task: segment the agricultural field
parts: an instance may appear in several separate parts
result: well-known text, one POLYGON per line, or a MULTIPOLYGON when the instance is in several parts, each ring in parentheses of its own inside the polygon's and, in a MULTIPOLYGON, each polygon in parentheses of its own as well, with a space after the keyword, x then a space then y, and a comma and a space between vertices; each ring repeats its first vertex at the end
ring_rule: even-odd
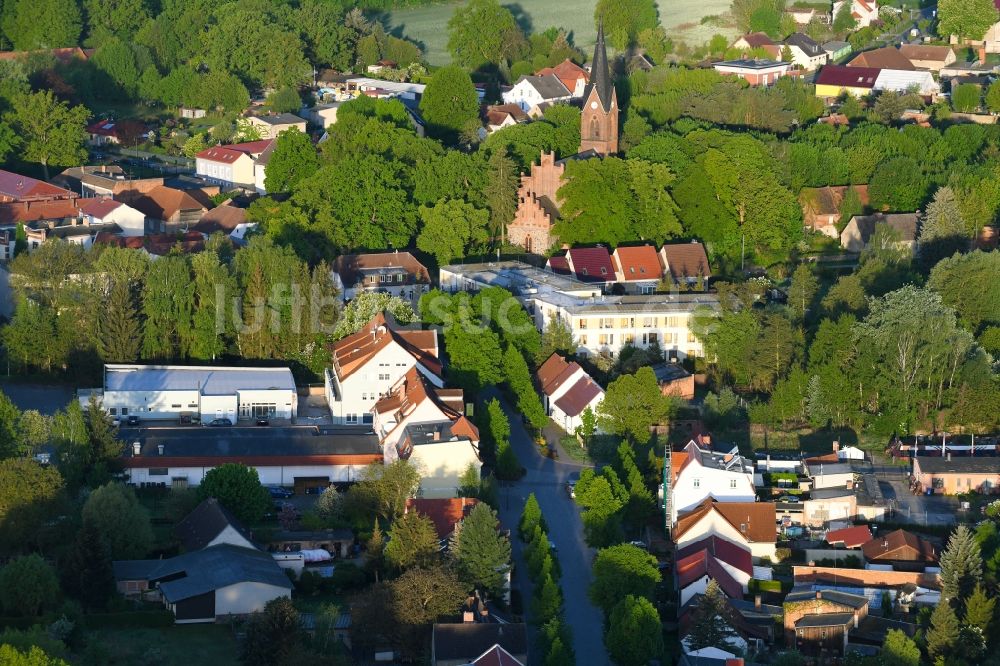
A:
MULTIPOLYGON (((562 27, 570 31, 576 44, 586 52, 590 50, 596 38, 593 14, 596 0, 521 0, 515 3, 501 2, 510 8, 523 26, 530 31, 540 31, 552 26, 562 27)), ((463 2, 452 2, 443 4, 399 9, 384 14, 380 17, 390 32, 402 34, 422 44, 431 65, 443 65, 449 62, 446 25, 453 12, 463 2)), ((706 41, 715 33, 734 34, 732 30, 712 25, 701 25, 702 16, 721 14, 728 9, 731 0, 658 0, 661 21, 670 36, 696 46, 706 41)))

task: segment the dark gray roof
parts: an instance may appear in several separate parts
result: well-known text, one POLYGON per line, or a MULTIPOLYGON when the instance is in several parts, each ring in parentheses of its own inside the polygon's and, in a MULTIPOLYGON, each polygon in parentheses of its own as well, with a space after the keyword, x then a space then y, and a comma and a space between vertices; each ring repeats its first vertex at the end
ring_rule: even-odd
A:
MULTIPOLYGON (((167 430, 143 430, 133 437, 122 437, 130 444, 137 441, 141 444, 140 455, 154 460, 159 454, 158 445, 164 445, 163 457, 195 457, 199 458, 264 456, 278 459, 301 456, 320 455, 377 455, 381 453, 377 437, 370 427, 339 427, 317 428, 285 427, 255 428, 191 428, 167 430)), ((131 456, 131 447, 127 447, 126 455, 131 456)))
POLYGON ((283 114, 271 115, 265 115, 257 116, 257 119, 271 125, 290 124, 296 124, 305 122, 305 120, 296 115, 289 113, 281 113, 283 114))
POLYGON ((858 231, 863 243, 867 244, 874 233, 878 224, 887 224, 899 234, 899 240, 903 242, 912 242, 916 240, 918 224, 918 213, 900 213, 892 214, 876 213, 868 216, 856 216, 852 218, 856 223, 858 231))
POLYGON ((651 367, 656 377, 657 381, 661 382, 672 381, 686 377, 691 375, 683 366, 677 363, 659 363, 651 367))
POLYGON ((825 50, 816 42, 805 34, 796 32, 790 35, 785 39, 784 44, 791 46, 796 46, 802 50, 806 55, 812 57, 824 54, 825 50))
POLYGON ((277 531, 272 534, 269 540, 272 542, 279 541, 320 540, 343 541, 353 541, 355 537, 353 531, 348 528, 338 528, 334 529, 312 531, 304 530, 277 531))
POLYGON ((853 622, 853 613, 831 613, 829 614, 814 614, 806 615, 799 619, 795 624, 796 628, 803 627, 830 627, 843 626, 853 622))
POLYGON ((116 580, 135 580, 134 574, 141 571, 145 574, 143 578, 152 584, 160 581, 159 588, 167 601, 172 603, 240 583, 260 583, 289 589, 293 587, 287 576, 270 555, 257 550, 224 544, 162 560, 132 561, 115 561, 113 565, 116 580), (155 565, 146 569, 150 562, 155 565))
POLYGON ((585 100, 589 98, 592 90, 596 90, 599 99, 605 112, 610 110, 614 90, 606 49, 603 25, 603 17, 599 21, 597 40, 595 46, 595 51, 591 66, 589 83, 584 92, 583 99, 585 100))
POLYGON ((808 465, 808 471, 811 476, 822 475, 831 475, 852 473, 854 468, 848 463, 813 463, 808 465))
POLYGON ((940 457, 920 457, 916 459, 922 472, 939 474, 946 473, 981 473, 985 474, 1000 473, 1000 457, 976 456, 954 457, 950 460, 940 457))
POLYGON ((843 41, 835 41, 829 41, 823 44, 822 47, 826 52, 831 53, 838 51, 844 48, 849 48, 851 43, 843 41))
POLYGON ((539 94, 544 100, 548 100, 561 98, 569 96, 571 93, 557 76, 553 74, 547 74, 542 76, 528 75, 522 76, 519 81, 527 81, 539 94))
POLYGON ((249 542, 253 543, 250 535, 233 515, 214 498, 208 498, 200 503, 193 511, 175 526, 174 531, 186 551, 202 550, 227 527, 231 526, 249 542))
POLYGON ((726 599, 730 606, 742 616, 744 620, 750 624, 757 624, 768 625, 773 624, 775 617, 779 617, 783 615, 783 607, 778 605, 761 604, 759 608, 755 605, 755 602, 741 599, 726 599))
POLYGON ((433 652, 437 660, 473 660, 494 646, 499 645, 516 658, 526 656, 528 648, 526 630, 524 623, 512 624, 486 623, 457 623, 455 624, 435 624, 433 628, 433 652))

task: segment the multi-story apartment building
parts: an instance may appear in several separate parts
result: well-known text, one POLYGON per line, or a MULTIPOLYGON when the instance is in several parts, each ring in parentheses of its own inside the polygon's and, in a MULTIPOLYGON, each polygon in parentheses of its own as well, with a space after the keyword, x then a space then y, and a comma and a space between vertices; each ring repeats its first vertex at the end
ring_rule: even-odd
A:
POLYGON ((487 286, 502 286, 516 295, 534 317, 537 327, 542 331, 556 319, 569 326, 578 345, 578 353, 585 354, 605 353, 614 356, 626 345, 641 347, 660 345, 669 357, 680 359, 704 354, 703 344, 694 333, 691 325, 694 314, 700 309, 718 310, 718 296, 706 293, 665 293, 642 295, 605 295, 600 285, 588 284, 567 275, 559 275, 516 261, 444 266, 440 270, 440 286, 445 291, 477 290, 487 286))

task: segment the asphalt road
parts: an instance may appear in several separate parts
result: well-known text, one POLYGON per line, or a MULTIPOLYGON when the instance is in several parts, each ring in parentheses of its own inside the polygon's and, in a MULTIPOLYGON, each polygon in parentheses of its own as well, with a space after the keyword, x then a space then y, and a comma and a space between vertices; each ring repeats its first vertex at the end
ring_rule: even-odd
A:
POLYGON ((46 415, 52 415, 57 411, 64 409, 74 397, 74 391, 65 385, 35 384, 29 384, 11 381, 0 381, 0 388, 20 410, 34 409, 46 415))
MULTIPOLYGON (((560 582, 564 601, 563 620, 572 632, 577 663, 598 666, 610 664, 603 642, 603 619, 600 611, 592 605, 586 594, 591 581, 591 564, 596 551, 585 544, 579 510, 566 492, 565 484, 570 474, 581 469, 579 464, 557 462, 542 457, 523 426, 520 415, 504 401, 503 406, 511 425, 511 445, 527 472, 520 481, 503 487, 500 494, 501 522, 515 533, 524 502, 533 491, 549 528, 549 536, 556 548, 562 573, 560 582)), ((526 611, 530 608, 531 586, 521 553, 520 540, 514 538, 516 568, 515 581, 522 593, 526 611)))

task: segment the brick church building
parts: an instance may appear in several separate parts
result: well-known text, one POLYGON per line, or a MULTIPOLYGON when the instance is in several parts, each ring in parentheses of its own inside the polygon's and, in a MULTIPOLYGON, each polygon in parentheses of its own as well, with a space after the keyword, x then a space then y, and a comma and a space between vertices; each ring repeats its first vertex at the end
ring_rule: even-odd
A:
POLYGON ((559 202, 557 192, 562 183, 566 160, 587 159, 618 153, 618 105, 607 57, 603 28, 600 23, 591 69, 590 81, 584 93, 581 117, 581 142, 578 154, 556 161, 554 153, 543 153, 538 164, 532 164, 529 174, 522 174, 518 195, 518 207, 514 218, 508 226, 508 239, 511 244, 518 245, 533 253, 544 254, 556 241, 551 229, 559 217, 559 202))

